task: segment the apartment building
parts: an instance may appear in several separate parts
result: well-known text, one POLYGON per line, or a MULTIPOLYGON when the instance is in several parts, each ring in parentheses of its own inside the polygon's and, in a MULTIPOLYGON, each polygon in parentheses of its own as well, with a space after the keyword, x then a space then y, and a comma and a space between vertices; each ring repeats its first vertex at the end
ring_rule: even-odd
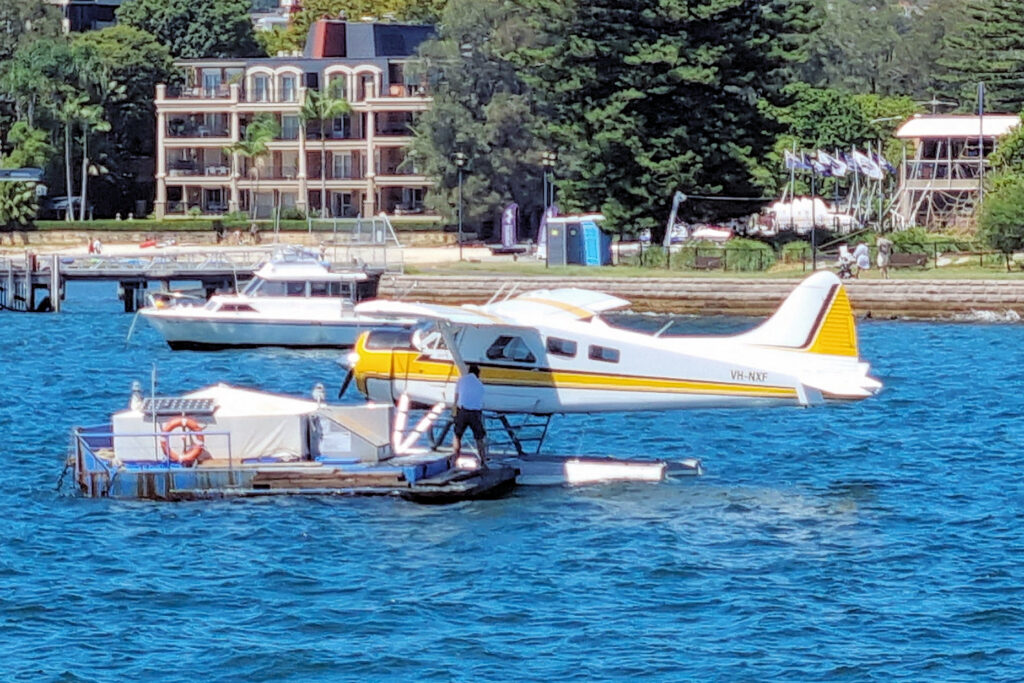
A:
POLYGON ((423 198, 430 184, 408 152, 414 115, 427 109, 431 101, 419 77, 411 69, 418 45, 432 35, 432 26, 322 20, 311 28, 304 54, 269 58, 189 60, 178 63, 186 75, 183 87, 157 86, 156 216, 216 215, 236 211, 252 211, 266 219, 276 210, 324 211, 324 216, 349 217, 376 215, 382 212, 395 216, 423 214, 423 198), (319 121, 303 122, 300 112, 308 88, 335 93, 348 101, 352 112, 325 124, 323 143, 319 121), (260 114, 274 117, 279 132, 265 155, 253 158, 226 150, 244 137, 246 127, 260 114))
POLYGON ((65 32, 73 31, 79 32, 99 29, 116 24, 115 12, 124 0, 45 0, 50 4, 56 5, 62 8, 65 32))

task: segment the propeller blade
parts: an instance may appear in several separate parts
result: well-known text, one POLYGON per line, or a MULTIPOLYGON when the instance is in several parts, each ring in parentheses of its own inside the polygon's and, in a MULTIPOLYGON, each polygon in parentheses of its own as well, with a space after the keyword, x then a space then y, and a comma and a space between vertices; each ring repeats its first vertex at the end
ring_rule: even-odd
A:
POLYGON ((354 374, 354 369, 350 369, 346 374, 346 375, 339 391, 338 396, 339 400, 343 396, 353 378, 354 374))

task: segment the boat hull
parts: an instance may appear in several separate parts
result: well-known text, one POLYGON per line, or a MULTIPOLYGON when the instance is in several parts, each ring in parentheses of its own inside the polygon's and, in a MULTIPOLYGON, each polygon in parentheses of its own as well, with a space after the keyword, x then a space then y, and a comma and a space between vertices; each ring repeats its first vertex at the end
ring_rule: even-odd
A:
POLYGON ((210 318, 194 318, 147 315, 147 320, 163 336, 170 348, 177 350, 206 350, 271 346, 298 348, 352 347, 360 334, 368 330, 396 330, 405 329, 405 325, 377 320, 303 321, 263 320, 229 320, 210 318))

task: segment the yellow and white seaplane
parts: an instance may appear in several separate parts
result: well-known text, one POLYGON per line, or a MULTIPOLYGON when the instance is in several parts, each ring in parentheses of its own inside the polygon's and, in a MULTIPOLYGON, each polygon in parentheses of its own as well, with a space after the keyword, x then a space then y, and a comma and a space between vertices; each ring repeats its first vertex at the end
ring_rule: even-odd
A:
POLYGON ((635 331, 609 325, 600 314, 629 306, 625 299, 583 289, 539 290, 485 305, 447 306, 374 300, 357 305, 357 310, 373 315, 415 317, 431 322, 411 332, 365 332, 357 341, 351 365, 358 390, 373 400, 393 401, 404 392, 417 404, 452 403, 461 365, 477 364, 486 389, 484 409, 501 413, 555 414, 781 405, 812 405, 828 400, 859 400, 878 393, 882 384, 869 375, 869 365, 859 358, 857 335, 849 299, 839 279, 831 272, 819 272, 802 281, 771 318, 751 331, 731 336, 682 336, 635 331))
MULTIPOLYGON (((534 291, 482 305, 449 306, 375 300, 357 304, 357 312, 369 315, 419 318, 425 322, 413 331, 372 331, 362 334, 349 358, 350 373, 359 391, 373 401, 397 402, 404 394, 414 404, 426 406, 452 405, 456 381, 469 364, 478 365, 485 388, 484 411, 496 414, 510 430, 506 415, 545 416, 561 413, 659 411, 679 409, 787 405, 811 406, 828 401, 854 401, 872 396, 881 389, 881 383, 869 375, 869 364, 860 359, 854 318, 848 297, 839 279, 830 272, 819 272, 805 279, 766 322, 747 332, 729 336, 665 335, 668 325, 652 333, 614 327, 601 314, 630 306, 627 300, 595 291, 572 288, 534 291)), ((516 450, 523 454, 520 440, 510 432, 516 450)))

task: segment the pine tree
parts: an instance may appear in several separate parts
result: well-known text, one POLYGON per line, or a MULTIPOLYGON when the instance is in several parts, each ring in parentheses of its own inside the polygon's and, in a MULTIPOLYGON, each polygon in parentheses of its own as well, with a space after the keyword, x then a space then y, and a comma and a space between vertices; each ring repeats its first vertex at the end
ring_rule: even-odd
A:
MULTIPOLYGON (((757 163, 771 147, 777 127, 764 103, 779 100, 779 73, 794 45, 791 3, 736 0, 586 0, 567 7, 558 0, 531 0, 536 26, 551 38, 547 48, 530 52, 530 83, 550 107, 547 133, 560 145, 559 195, 570 210, 601 210, 613 225, 632 233, 650 227, 656 236, 663 230, 672 196, 678 190, 690 195, 759 197, 769 177, 757 163)), ((756 209, 756 203, 686 201, 681 213, 691 219, 739 215, 756 209)))
POLYGON ((1024 108, 1024 0, 969 0, 966 9, 966 21, 946 37, 939 63, 949 70, 944 78, 959 97, 964 109, 976 108, 977 83, 985 83, 986 99, 985 110, 1018 113, 1024 108))

